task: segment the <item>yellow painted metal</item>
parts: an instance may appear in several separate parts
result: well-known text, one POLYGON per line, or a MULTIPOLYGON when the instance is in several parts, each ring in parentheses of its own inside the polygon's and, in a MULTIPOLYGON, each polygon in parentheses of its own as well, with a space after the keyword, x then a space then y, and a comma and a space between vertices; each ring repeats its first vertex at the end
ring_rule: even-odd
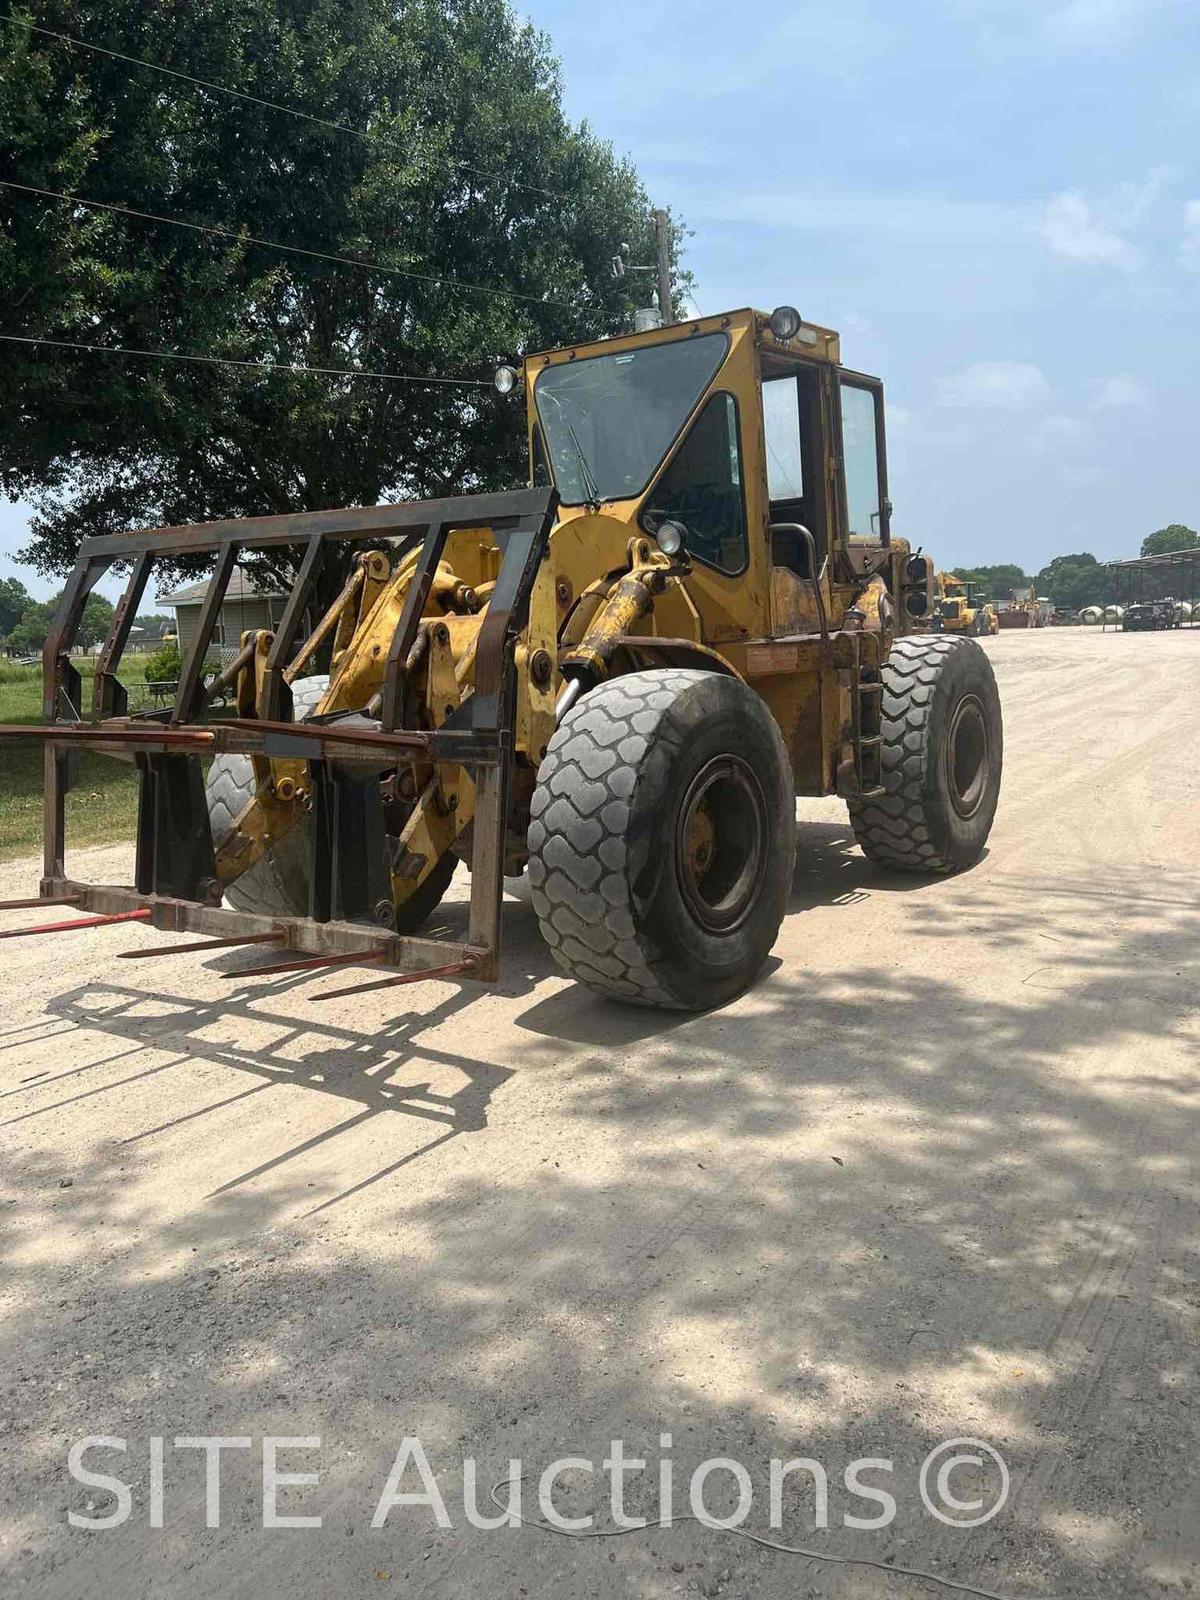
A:
POLYGON ((516 653, 516 670, 523 692, 518 694, 516 706, 515 751, 533 766, 540 762, 556 726, 555 703, 562 681, 558 663, 557 618, 554 570, 549 560, 540 565, 531 593, 528 623, 516 653))
MULTIPOLYGON (((530 599, 529 615, 516 650, 515 758, 519 791, 527 795, 555 724, 555 702, 567 673, 594 681, 637 661, 636 640, 657 641, 656 661, 685 650, 738 673, 760 693, 784 732, 798 793, 833 793, 848 769, 855 676, 883 660, 896 632, 915 625, 903 605, 908 543, 850 539, 846 527, 839 402, 840 344, 835 332, 806 322, 793 342, 777 341, 764 313, 742 311, 530 356, 524 362, 531 460, 538 419, 538 379, 548 369, 592 355, 615 354, 719 332, 727 338, 727 353, 641 495, 596 506, 561 506, 530 599), (737 574, 661 553, 642 520, 695 417, 720 392, 736 402, 748 550, 745 569, 737 574), (774 561, 762 389, 766 370, 772 377, 794 370, 810 382, 823 452, 806 493, 827 535, 816 578, 774 561)), ((487 530, 451 530, 423 612, 423 639, 410 661, 407 704, 429 727, 437 727, 472 689, 476 643, 501 563, 501 545, 487 530)), ((370 709, 382 689, 386 659, 419 557, 415 550, 395 561, 379 551, 360 556, 346 590, 316 631, 332 641, 331 684, 317 711, 370 709)), ((475 803, 470 775, 458 766, 404 763, 395 776, 395 802, 409 809, 400 824, 393 884, 397 906, 409 897, 448 848, 464 850, 475 803)), ((267 783, 238 824, 240 854, 221 849, 217 867, 223 879, 280 824, 278 797, 267 783)))

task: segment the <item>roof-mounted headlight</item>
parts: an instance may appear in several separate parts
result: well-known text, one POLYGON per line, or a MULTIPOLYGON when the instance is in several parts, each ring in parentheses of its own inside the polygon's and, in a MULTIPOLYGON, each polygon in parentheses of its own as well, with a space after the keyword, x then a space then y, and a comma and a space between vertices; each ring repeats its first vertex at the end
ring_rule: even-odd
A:
POLYGON ((814 329, 803 325, 799 312, 793 306, 783 305, 775 309, 768 320, 768 324, 774 336, 781 342, 799 342, 806 345, 815 346, 819 343, 819 333, 814 329))
POLYGON ((769 326, 774 336, 781 341, 790 341, 799 333, 802 323, 800 313, 794 306, 782 305, 775 308, 769 317, 769 326))
POLYGON ((494 383, 497 390, 502 396, 510 394, 517 388, 519 377, 517 370, 510 365, 502 364, 496 368, 494 375, 494 383))

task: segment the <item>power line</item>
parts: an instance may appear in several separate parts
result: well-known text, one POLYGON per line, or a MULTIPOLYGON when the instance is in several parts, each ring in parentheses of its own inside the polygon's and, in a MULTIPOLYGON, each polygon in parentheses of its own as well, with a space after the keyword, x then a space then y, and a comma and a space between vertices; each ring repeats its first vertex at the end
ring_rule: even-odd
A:
POLYGON ((0 179, 0 186, 27 194, 64 201, 90 209, 100 210, 289 253, 320 260, 357 267, 364 270, 472 293, 503 297, 565 310, 576 310, 570 304, 506 289, 469 284, 456 280, 400 269, 345 255, 319 251, 280 242, 210 224, 203 224, 136 209, 127 205, 92 200, 76 195, 12 181, 0 179))
POLYGON ((489 380, 379 372, 366 370, 311 366, 292 363, 271 361, 254 361, 120 346, 102 345, 37 336, 20 336, 0 332, 0 341, 31 346, 45 345, 67 349, 152 358, 162 360, 206 364, 273 372, 318 374, 407 383, 426 386, 491 387, 489 380))
MULTIPOLYGON (((377 136, 347 124, 327 119, 200 77, 90 43, 67 34, 46 28, 6 14, 2 20, 64 43, 74 48, 89 51, 132 65, 163 74, 188 83, 281 113, 286 114, 328 130, 350 135, 368 142, 377 136)), ((505 175, 459 161, 462 170, 507 183, 512 187, 563 201, 569 198, 565 193, 520 182, 505 175)))

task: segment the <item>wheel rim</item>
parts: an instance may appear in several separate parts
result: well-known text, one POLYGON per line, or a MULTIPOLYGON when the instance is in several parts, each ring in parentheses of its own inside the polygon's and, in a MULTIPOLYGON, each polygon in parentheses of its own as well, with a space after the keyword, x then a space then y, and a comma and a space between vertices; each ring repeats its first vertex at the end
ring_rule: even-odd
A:
POLYGON ((945 747, 945 766, 948 789, 956 812, 963 818, 969 818, 978 810, 987 791, 990 775, 990 744, 986 721, 981 703, 975 695, 967 695, 958 703, 952 719, 945 747))
POLYGON ((755 902, 765 870, 766 809, 761 787, 753 771, 737 756, 721 756, 707 763, 693 779, 678 813, 676 832, 676 868, 681 891, 694 917, 707 931, 730 932, 746 918, 755 902))

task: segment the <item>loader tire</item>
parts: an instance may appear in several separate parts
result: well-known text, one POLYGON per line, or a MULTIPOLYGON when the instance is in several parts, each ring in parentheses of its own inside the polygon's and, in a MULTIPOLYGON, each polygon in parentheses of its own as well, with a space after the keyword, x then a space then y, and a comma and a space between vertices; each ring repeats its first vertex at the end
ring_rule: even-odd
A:
POLYGON ((528 833, 530 895, 543 935, 558 964, 579 982, 602 994, 649 1007, 698 1011, 721 1005, 743 991, 757 976, 775 941, 790 891, 795 848, 794 797, 790 765, 779 729, 759 696, 734 677, 701 671, 669 669, 633 673, 602 684, 575 705, 556 730, 539 770, 528 833))
MULTIPOLYGON (((262 858, 225 888, 225 902, 237 910, 263 915, 306 916, 309 910, 310 830, 307 815, 278 840, 262 858)), ((206 782, 210 827, 216 844, 230 831, 239 815, 254 795, 253 764, 248 756, 220 754, 213 759, 206 782)), ((298 679, 292 686, 293 720, 301 721, 314 710, 330 684, 327 674, 298 679)))
POLYGON ((943 635, 902 637, 896 641, 882 670, 883 796, 849 802, 850 815, 857 842, 870 859, 889 868, 921 874, 947 874, 975 865, 983 852, 994 818, 1000 787, 1003 747, 1000 701, 990 660, 979 645, 967 638, 943 635))
MULTIPOLYGON (((224 900, 237 910, 264 915, 307 917, 309 910, 311 831, 307 814, 285 833, 258 862, 226 887, 224 900)), ((218 842, 229 830, 254 793, 253 767, 248 756, 217 755, 211 764, 206 786, 213 839, 218 842)), ((459 862, 449 851, 435 865, 427 878, 397 912, 396 932, 413 934, 427 921, 442 900, 459 862)), ((329 685, 327 674, 298 679, 292 686, 293 720, 302 720, 314 711, 329 685)))

